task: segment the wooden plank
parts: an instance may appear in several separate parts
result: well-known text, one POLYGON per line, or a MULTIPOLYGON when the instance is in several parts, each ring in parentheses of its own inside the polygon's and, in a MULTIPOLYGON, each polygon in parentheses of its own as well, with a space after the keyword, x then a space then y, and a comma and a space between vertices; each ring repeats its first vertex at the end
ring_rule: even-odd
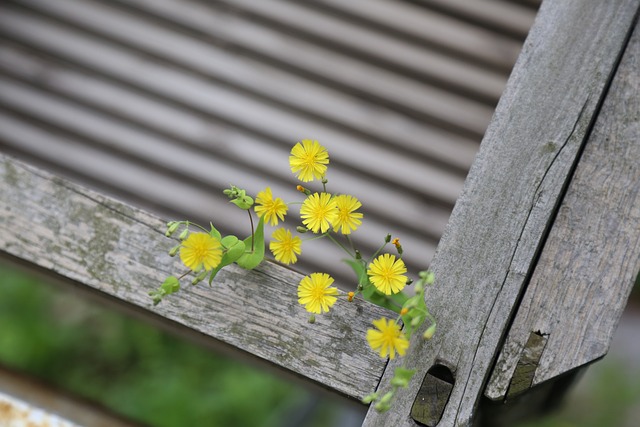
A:
MULTIPOLYGON (((476 151, 476 144, 472 141, 413 120, 389 110, 318 83, 305 79, 294 73, 276 68, 263 61, 221 49, 209 42, 176 31, 167 26, 177 21, 170 15, 166 16, 165 26, 146 17, 133 15, 111 7, 83 2, 76 4, 63 1, 56 3, 31 1, 21 3, 36 6, 78 25, 88 27, 108 39, 113 39, 144 52, 149 52, 164 58, 168 61, 239 88, 309 115, 314 115, 352 129, 371 138, 378 138, 385 142, 392 141, 397 144, 460 168, 465 171, 469 168, 476 151), (415 135, 421 134, 430 144, 416 144, 415 135)), ((184 8, 178 4, 176 8, 184 8)))
POLYGON ((306 2, 288 2, 281 0, 232 0, 228 5, 240 11, 254 14, 263 19, 272 20, 290 30, 298 32, 303 36, 314 38, 320 42, 336 46, 336 50, 344 50, 371 62, 387 68, 394 69, 399 73, 432 82, 435 86, 448 88, 453 91, 474 98, 485 101, 491 105, 496 103, 507 81, 504 73, 461 60, 453 56, 417 45, 411 44, 385 33, 336 18, 334 14, 326 14, 316 8, 309 8, 306 2))
POLYGON ((535 10, 517 4, 513 2, 490 0, 479 0, 475 1, 459 0, 407 0, 409 1, 430 8, 448 13, 458 18, 464 18, 469 21, 472 21, 491 29, 511 36, 517 38, 525 38, 532 24, 535 17, 535 10))
POLYGON ((422 83, 342 53, 331 48, 306 41, 300 37, 290 37, 286 33, 243 19, 236 14, 207 5, 192 3, 189 8, 182 7, 182 3, 171 0, 150 3, 137 0, 127 0, 129 4, 143 6, 145 13, 154 13, 182 23, 203 33, 246 54, 265 58, 289 70, 293 70, 311 79, 317 79, 329 85, 335 85, 345 91, 369 99, 375 99, 392 108, 412 114, 416 117, 470 135, 481 136, 492 113, 492 107, 478 102, 472 102, 467 98, 438 87, 422 83))
POLYGON ((359 154, 377 149, 356 135, 344 133, 339 129, 303 116, 293 118, 289 112, 273 108, 269 102, 243 96, 227 86, 159 64, 155 61, 142 58, 132 53, 110 46, 99 40, 60 27, 36 20, 20 12, 6 9, 0 15, 0 25, 4 31, 37 43, 111 75, 152 91, 180 100, 243 127, 271 135, 274 140, 287 141, 291 135, 312 135, 321 141, 350 141, 332 156, 335 161, 363 171, 374 169, 383 170, 390 182, 410 187, 417 181, 431 187, 432 194, 450 202, 454 201, 462 185, 463 177, 448 171, 422 167, 421 163, 409 157, 400 157, 392 151, 386 151, 383 155, 364 157, 359 154), (402 163, 415 172, 409 177, 403 170, 385 167, 390 164, 402 163))
MULTIPOLYGON (((350 18, 358 21, 366 19, 375 25, 411 37, 412 41, 449 54, 505 71, 510 72, 520 51, 521 43, 512 39, 483 28, 477 23, 465 22, 417 5, 391 0, 351 0, 347 2, 339 0, 322 0, 306 4, 329 6, 338 13, 345 14, 350 18)), ((525 35, 533 21, 532 17, 524 33, 525 35)), ((501 15, 504 8, 499 11, 501 15)))
POLYGON ((302 275, 269 262, 250 272, 231 267, 220 273, 213 288, 203 286, 191 287, 156 307, 152 306, 147 293, 158 286, 167 275, 180 271, 179 262, 168 257, 165 252, 173 243, 164 236, 164 222, 152 215, 6 157, 2 156, 0 171, 2 178, 0 189, 0 253, 32 264, 43 270, 96 290, 96 294, 113 297, 136 309, 141 316, 157 319, 157 315, 179 325, 242 350, 347 396, 359 399, 376 388, 386 362, 369 349, 364 335, 372 320, 390 313, 362 301, 349 303, 341 297, 330 314, 319 317, 314 325, 307 324, 308 314, 297 302, 296 287, 302 275))
MULTIPOLYGON (((432 264, 438 282, 426 295, 427 304, 438 320, 439 332, 430 342, 415 343, 415 350, 406 356, 408 367, 418 367, 416 380, 399 392, 391 411, 381 414, 370 408, 365 421, 365 426, 415 426, 409 414, 425 374, 432 366, 446 365, 456 380, 438 426, 469 426, 473 421, 475 410, 518 297, 530 272, 580 151, 630 30, 640 1, 593 2, 590 7, 584 7, 584 1, 544 2, 488 130, 432 264)), ((392 361, 384 373, 383 382, 388 381, 399 362, 392 361)))
POLYGON ((546 338, 547 344, 532 365, 530 387, 551 379, 603 357, 607 352, 614 332, 640 268, 640 143, 640 101, 638 97, 640 85, 640 26, 636 25, 634 33, 627 48, 565 197, 501 352, 485 393, 491 399, 511 398, 515 394, 513 385, 518 379, 516 367, 529 348, 526 337, 533 332, 546 338))

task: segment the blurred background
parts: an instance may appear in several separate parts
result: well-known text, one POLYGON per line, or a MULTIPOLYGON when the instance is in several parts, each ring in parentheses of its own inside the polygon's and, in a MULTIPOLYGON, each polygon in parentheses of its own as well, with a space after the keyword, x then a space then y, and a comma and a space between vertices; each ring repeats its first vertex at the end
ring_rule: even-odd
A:
MULTIPOLYGON (((276 0, 3 0, 0 4, 0 150, 158 214, 167 219, 188 219, 205 224, 212 220, 222 232, 243 235, 247 232, 220 192, 232 183, 255 194, 267 186, 287 201, 300 200, 287 161, 290 147, 303 138, 318 139, 330 152, 329 189, 353 194, 361 200, 366 221, 353 240, 364 253, 372 253, 388 232, 401 239, 411 274, 427 267, 541 1, 537 0, 320 0, 310 1, 276 0)), ((107 312, 72 293, 7 265, 0 265, 0 364, 16 372, 99 402, 101 408, 150 426, 360 426, 364 409, 303 388, 254 367, 205 350, 116 313, 107 312)), ((637 292, 622 322, 610 356, 587 372, 563 413, 542 426, 627 426, 639 417, 637 309, 637 292)), ((332 271, 339 284, 349 287, 354 279, 340 266, 340 254, 321 241, 307 247, 297 268, 303 271, 332 271)))

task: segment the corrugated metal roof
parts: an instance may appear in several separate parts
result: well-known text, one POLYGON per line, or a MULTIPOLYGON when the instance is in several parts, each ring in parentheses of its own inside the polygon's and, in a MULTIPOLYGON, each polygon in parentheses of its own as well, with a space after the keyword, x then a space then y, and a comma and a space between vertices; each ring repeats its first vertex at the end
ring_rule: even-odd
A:
MULTIPOLYGON (((290 148, 301 138, 317 139, 328 148, 332 160, 328 174, 330 190, 352 193, 362 201, 366 224, 352 236, 364 253, 373 252, 388 232, 401 238, 410 271, 426 267, 432 255, 535 12, 535 8, 498 1, 487 1, 484 9, 464 2, 363 0, 345 2, 332 0, 305 1, 265 0, 202 1, 190 0, 63 0, 4 1, 0 6, 0 149, 24 157, 167 216, 215 223, 222 230, 245 236, 249 229, 220 193, 231 183, 256 193, 268 185, 285 200, 300 200, 287 160, 290 148)), ((303 246, 302 269, 332 271, 342 255, 323 241, 303 246)))

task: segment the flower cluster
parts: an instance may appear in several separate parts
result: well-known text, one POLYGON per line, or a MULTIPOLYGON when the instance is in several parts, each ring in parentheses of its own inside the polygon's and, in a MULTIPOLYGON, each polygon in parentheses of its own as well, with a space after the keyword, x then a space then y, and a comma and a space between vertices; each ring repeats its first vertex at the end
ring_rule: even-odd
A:
MULTIPOLYGON (((272 233, 268 247, 275 260, 284 264, 295 264, 302 253, 303 242, 324 238, 329 239, 350 256, 345 261, 353 270, 357 278, 356 288, 345 295, 333 286, 335 279, 325 272, 314 272, 302 278, 297 289, 298 301, 310 315, 309 322, 315 322, 315 316, 330 311, 339 298, 346 297, 347 302, 352 302, 357 295, 368 301, 395 311, 398 316, 394 319, 382 318, 373 322, 373 328, 368 330, 365 338, 371 348, 382 358, 404 357, 409 347, 412 334, 428 319, 431 324, 422 336, 428 340, 435 332, 436 322, 427 309, 424 299, 424 287, 433 283, 433 275, 429 272, 421 272, 411 297, 402 292, 412 282, 407 275, 407 267, 402 259, 403 249, 398 238, 385 237, 380 248, 366 260, 352 242, 351 236, 362 224, 361 202, 353 195, 331 192, 327 189, 328 180, 326 176, 329 163, 329 155, 325 147, 314 140, 305 139, 295 144, 290 152, 289 161, 291 171, 303 184, 320 180, 322 188, 315 192, 299 184, 296 189, 306 197, 299 204, 300 225, 293 231, 279 225, 289 213, 291 204, 273 195, 271 188, 267 187, 256 195, 255 200, 242 189, 233 186, 223 192, 238 208, 247 211, 251 225, 251 235, 242 241, 233 235, 223 236, 212 224, 207 228, 185 221, 173 221, 167 224, 167 236, 173 235, 182 227, 179 237, 181 243, 169 251, 171 256, 178 255, 188 269, 181 277, 171 276, 156 290, 149 294, 157 305, 164 297, 180 290, 180 280, 189 274, 193 274, 192 284, 197 284, 209 276, 209 285, 223 267, 234 263, 245 269, 256 268, 262 261, 265 254, 264 226, 278 227, 272 233), (395 253, 384 251, 389 243, 395 253), (259 219, 255 227, 252 210, 259 219), (312 236, 304 239, 299 236, 308 233, 312 236)), ((384 394, 374 393, 363 399, 367 403, 375 403, 376 410, 388 410, 396 390, 407 385, 414 372, 403 367, 397 368, 391 383, 392 389, 384 394)))

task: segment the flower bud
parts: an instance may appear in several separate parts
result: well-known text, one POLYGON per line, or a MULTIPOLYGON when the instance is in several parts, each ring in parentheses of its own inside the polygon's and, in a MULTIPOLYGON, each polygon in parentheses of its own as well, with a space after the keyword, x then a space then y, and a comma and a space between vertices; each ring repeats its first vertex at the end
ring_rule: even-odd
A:
POLYGON ((423 337, 424 339, 429 340, 433 337, 436 331, 436 324, 434 323, 424 332, 423 337))
POLYGON ((384 243, 389 243, 391 240, 391 236, 392 238, 391 234, 387 234, 385 237, 384 241, 386 242, 384 243))
POLYGON ((177 245, 173 247, 172 247, 169 252, 169 256, 172 257, 176 256, 181 246, 182 245, 177 245))
POLYGON ((315 315, 313 314, 311 314, 308 320, 308 323, 313 324, 315 323, 316 319, 315 315))
POLYGON ((308 196, 311 194, 311 191, 308 189, 300 185, 297 185, 296 190, 308 196))
POLYGON ((188 235, 189 231, 188 227, 187 229, 186 227, 181 233, 179 236, 179 240, 181 240, 181 241, 186 239, 188 235))
POLYGON ((348 298, 347 298, 349 302, 352 302, 354 298, 355 294, 354 292, 349 292, 348 294, 348 298))
POLYGON ((202 270, 202 271, 198 273, 196 277, 191 281, 192 285, 195 285, 204 280, 208 272, 207 270, 202 270))
POLYGON ((405 307, 403 307, 400 311, 400 315, 402 316, 406 315, 409 311, 409 308, 405 307))
POLYGON ((296 229, 297 232, 300 233, 305 233, 309 231, 306 227, 302 226, 297 226, 296 229))
POLYGON ((167 230, 165 234, 166 237, 169 237, 176 231, 180 224, 180 222, 176 221, 169 221, 171 222, 167 223, 167 230))

